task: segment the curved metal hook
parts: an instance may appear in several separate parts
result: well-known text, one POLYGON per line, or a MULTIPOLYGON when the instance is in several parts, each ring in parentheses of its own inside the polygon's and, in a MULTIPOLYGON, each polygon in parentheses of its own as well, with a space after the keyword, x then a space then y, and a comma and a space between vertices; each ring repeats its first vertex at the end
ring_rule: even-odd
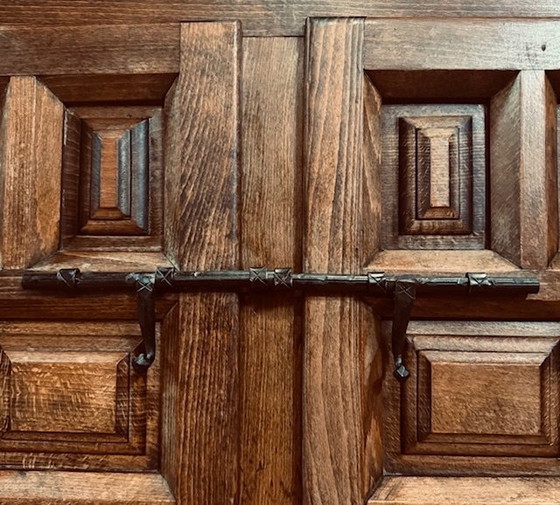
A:
POLYGON ((156 325, 155 306, 155 274, 131 274, 130 278, 135 282, 136 287, 137 313, 143 340, 141 347, 141 351, 134 357, 132 363, 135 370, 140 373, 146 373, 155 360, 156 354, 156 333, 155 329, 156 325))
POLYGON ((395 282, 394 293, 394 309, 392 331, 392 348, 395 366, 394 375, 399 381, 403 382, 411 375, 406 367, 403 356, 406 342, 406 334, 411 314, 413 304, 416 297, 416 279, 404 279, 399 279, 395 282))

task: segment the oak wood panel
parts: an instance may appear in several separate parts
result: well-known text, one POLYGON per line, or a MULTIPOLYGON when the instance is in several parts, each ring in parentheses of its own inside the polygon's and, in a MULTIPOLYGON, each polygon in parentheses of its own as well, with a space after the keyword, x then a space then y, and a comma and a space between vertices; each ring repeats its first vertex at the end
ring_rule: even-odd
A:
MULTIPOLYGON (((165 112, 167 119, 166 138, 165 217, 166 228, 164 238, 166 255, 181 269, 236 269, 239 262, 237 195, 239 126, 241 47, 239 24, 234 22, 214 23, 184 23, 181 30, 180 74, 166 99, 165 112)), ((163 352, 163 387, 166 392, 162 407, 162 472, 179 502, 213 505, 230 505, 238 496, 239 450, 239 389, 238 384, 239 308, 236 294, 183 294, 164 322, 164 331, 169 338, 163 352)))
POLYGON ((238 492, 239 439, 238 400, 238 336, 239 329, 237 296, 227 294, 202 294, 196 295, 182 294, 178 302, 165 318, 163 331, 167 338, 162 357, 163 368, 162 387, 165 392, 162 401, 162 454, 161 471, 180 503, 197 503, 211 505, 230 505, 238 492))
POLYGON ((55 468, 141 471, 157 467, 159 447, 159 358, 146 376, 138 374, 132 369, 130 360, 141 340, 139 327, 136 323, 79 322, 71 323, 47 321, 31 322, 10 322, 2 321, 0 325, 0 341, 4 378, 4 398, 9 398, 7 409, 9 421, 3 428, 0 438, 0 462, 3 468, 50 469, 55 468))
POLYGON ((458 273, 463 274, 468 271, 483 271, 489 273, 510 272, 518 270, 518 267, 495 252, 490 250, 479 250, 475 251, 461 250, 385 250, 379 252, 364 269, 371 271, 390 271, 401 272, 408 271, 421 272, 458 273))
POLYGON ((408 477, 386 477, 367 504, 370 505, 502 505, 514 503, 518 505, 535 505, 556 503, 560 501, 560 479, 537 477, 528 478, 516 477, 496 477, 492 478, 476 477, 408 477))
POLYGON ((449 104, 427 105, 387 105, 382 108, 383 142, 382 192, 382 236, 384 249, 481 249, 485 248, 486 208, 485 110, 481 104, 453 105, 449 104), (442 144, 440 156, 435 142, 438 137, 442 144), (439 194, 445 200, 442 204, 433 199, 439 194))
POLYGON ((521 75, 492 98, 490 110, 490 171, 491 249, 495 251, 517 265, 521 265, 521 230, 520 226, 521 214, 520 196, 521 190, 520 169, 522 145, 519 140, 522 134, 520 113, 522 96, 521 91, 521 75), (496 187, 496 192, 491 190, 496 187))
MULTIPOLYGON (((559 323, 530 322, 414 321, 409 324, 406 357, 412 377, 402 386, 387 372, 384 385, 386 407, 385 432, 386 471, 399 473, 446 475, 481 475, 511 473, 530 475, 536 472, 557 475, 558 434, 556 429, 559 405, 557 370, 559 323)), ((386 343, 390 330, 388 323, 384 329, 386 343)))
MULTIPOLYGON (((530 354, 527 358, 518 361, 513 355, 491 356, 496 360, 490 360, 484 354, 470 353, 469 358, 480 359, 482 364, 467 364, 453 355, 449 356, 450 360, 446 361, 447 354, 423 353, 427 359, 432 359, 432 389, 437 395, 432 396, 432 429, 434 433, 453 434, 473 433, 481 435, 496 433, 496 442, 500 435, 541 435, 541 425, 543 414, 541 410, 541 392, 540 367, 547 356, 530 354), (453 401, 449 402, 450 394, 465 393, 462 387, 469 383, 468 394, 464 400, 459 400, 455 410, 453 401), (495 391, 499 391, 500 405, 497 409, 495 391), (464 410, 473 409, 465 415, 464 410), (490 383, 495 390, 489 390, 490 383)), ((543 403, 543 408, 547 407, 546 399, 543 403)))
MULTIPOLYGON (((242 268, 264 265, 292 267, 298 272, 301 268, 301 228, 302 164, 303 54, 303 40, 294 38, 245 38, 243 48, 243 170, 241 198, 242 268)), ((241 472, 240 502, 246 505, 274 504, 281 505, 300 505, 301 498, 301 299, 288 300, 282 295, 265 297, 254 295, 243 298, 240 323, 242 387, 241 406, 243 421, 241 436, 240 468, 241 472)))
POLYGON ((33 77, 12 77, 8 85, 0 128, 0 163, 3 171, 0 179, 1 263, 3 268, 26 268, 57 249, 59 237, 61 161, 63 114, 63 105, 48 89, 33 77))
MULTIPOLYGON (((361 266, 363 253, 361 239, 362 211, 363 73, 361 65, 364 20, 352 19, 311 19, 308 26, 306 126, 305 137, 305 203, 304 270, 314 272, 343 272, 354 271, 361 266)), ((364 449, 370 426, 364 427, 364 412, 371 412, 377 395, 367 390, 372 381, 371 376, 364 377, 364 363, 371 352, 372 340, 366 340, 367 309, 357 300, 345 297, 339 298, 307 297, 305 307, 303 457, 304 504, 359 503, 365 499, 374 479, 380 472, 380 452, 372 447, 373 453, 365 454, 364 449)))
POLYGON ((365 69, 402 70, 468 70, 517 70, 556 69, 560 64, 560 44, 556 35, 560 22, 552 20, 515 20, 457 19, 451 20, 410 18, 395 20, 388 19, 370 20, 366 23, 364 45, 364 65, 365 69))
POLYGON ((125 23, 145 23, 148 18, 154 23, 178 22, 188 20, 196 21, 237 19, 241 21, 247 34, 263 36, 286 36, 303 35, 306 17, 418 17, 422 18, 441 17, 556 17, 560 17, 560 8, 555 0, 494 0, 490 1, 474 0, 462 4, 451 0, 426 2, 402 0, 333 0, 313 1, 251 0, 240 2, 233 0, 215 0, 211 2, 198 0, 160 0, 156 1, 144 0, 98 0, 94 3, 80 3, 57 0, 32 1, 12 0, 8 5, 0 5, 0 24, 13 25, 31 24, 36 25, 65 25, 125 23))
POLYGON ((169 74, 96 74, 74 75, 42 75, 40 79, 60 100, 68 106, 87 103, 110 102, 127 102, 161 104, 166 94, 176 78, 176 73, 169 74))
POLYGON ((99 252, 91 251, 60 251, 51 256, 47 259, 33 266, 33 270, 50 271, 56 271, 62 268, 76 268, 86 271, 129 272, 148 272, 153 271, 158 267, 171 267, 172 265, 168 259, 160 252, 139 252, 127 251, 125 252, 112 250, 99 252))
POLYGON ((79 505, 174 505, 176 502, 169 490, 167 483, 159 474, 71 472, 33 471, 29 472, 3 471, 0 474, 0 505, 60 505, 68 503, 79 505))
POLYGON ((64 244, 78 233, 78 217, 80 214, 80 177, 82 142, 82 120, 66 108, 64 110, 64 142, 62 152, 61 209, 60 238, 60 245, 64 244))
POLYGON ((172 24, 120 25, 113 26, 33 27, 0 27, 0 53, 4 54, 0 67, 0 75, 121 74, 154 74, 177 73, 179 65, 179 23, 172 24))
POLYGON ((182 26, 180 73, 175 84, 167 96, 164 112, 167 120, 165 145, 166 161, 164 217, 165 221, 164 250, 170 259, 181 268, 231 268, 237 261, 237 188, 239 145, 239 86, 241 57, 240 28, 237 23, 187 23, 182 26))
POLYGON ((366 72, 369 78, 378 91, 382 95, 385 102, 394 104, 411 102, 420 103, 470 103, 474 102, 483 103, 509 84, 515 77, 518 72, 511 70, 507 71, 485 70, 376 70, 366 72))
POLYGON ((556 161, 550 157, 554 155, 556 115, 556 99, 543 71, 521 71, 515 81, 492 99, 490 114, 490 168, 491 248, 512 262, 524 268, 546 268, 558 248, 558 203, 556 161), (534 233, 535 227, 544 233, 534 233))
MULTIPOLYGON (((540 456, 553 457, 558 454, 558 434, 555 428, 558 418, 559 394, 556 367, 558 357, 557 338, 541 339, 533 336, 516 338, 495 336, 491 338, 434 336, 415 336, 409 344, 407 358, 413 378, 404 387, 404 397, 401 403, 401 451, 407 454, 424 454, 488 456, 540 456)), ((392 453, 392 446, 387 446, 388 453, 392 453)))
POLYGON ((162 121, 160 108, 151 106, 132 106, 115 105, 74 107, 66 111, 65 130, 65 141, 63 156, 61 246, 66 250, 155 250, 161 249, 163 185, 162 121))
POLYGON ((10 364, 9 373, 13 398, 12 405, 13 413, 10 419, 10 429, 19 432, 58 432, 111 433, 115 430, 117 412, 114 399, 118 400, 116 379, 118 363, 127 357, 124 353, 92 353, 88 355, 86 363, 80 362, 81 354, 74 352, 43 352, 9 351, 3 350, 10 364))
POLYGON ((372 258, 381 248, 382 223, 381 219, 382 205, 382 187, 380 174, 382 173, 382 142, 383 138, 381 117, 382 103, 382 97, 368 76, 364 76, 363 83, 364 108, 363 173, 363 207, 369 210, 369 219, 367 225, 363 227, 363 246, 365 263, 369 264, 372 258))

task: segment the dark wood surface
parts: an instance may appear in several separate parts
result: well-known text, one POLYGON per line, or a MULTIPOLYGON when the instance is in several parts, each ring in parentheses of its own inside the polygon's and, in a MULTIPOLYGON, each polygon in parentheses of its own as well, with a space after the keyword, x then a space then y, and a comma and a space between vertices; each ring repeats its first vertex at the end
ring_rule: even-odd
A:
MULTIPOLYGON (((164 112, 167 117, 164 250, 176 266, 183 269, 236 269, 239 265, 238 208, 239 138, 241 41, 240 24, 233 22, 184 24, 181 30, 180 74, 166 99, 164 112)), ((161 471, 179 502, 215 505, 233 503, 239 491, 239 343, 239 306, 236 294, 183 294, 164 322, 169 336, 164 351, 164 370, 162 386, 166 392, 162 405, 162 450, 161 471)))
POLYGON ((14 0, 0 5, 0 94, 3 100, 0 127, 0 228, 0 503, 271 505, 363 504, 376 490, 371 504, 505 503, 514 495, 521 504, 551 503, 559 473, 557 357, 560 272, 558 252, 557 96, 560 92, 560 6, 551 0, 440 2, 329 0, 323 2, 134 0, 87 2, 14 0), (146 377, 131 373, 130 358, 140 340, 134 293, 98 293, 72 296, 23 291, 18 278, 27 266, 47 271, 75 267, 88 271, 146 271, 173 265, 186 270, 286 266, 298 271, 422 273, 428 275, 474 271, 539 277, 543 289, 528 299, 420 297, 414 304, 407 351, 413 377, 402 387, 392 377, 387 345, 393 306, 391 299, 215 294, 161 294, 156 305, 161 353, 146 377), (146 119, 150 124, 146 142, 116 143, 146 119), (148 150, 148 196, 138 177, 143 167, 125 160, 148 150), (67 481, 65 472, 41 472, 45 467, 74 470, 67 481), (88 488, 78 497, 74 478, 88 488), (13 473, 31 467, 38 473, 13 473))
MULTIPOLYGON (((0 25, 62 25, 144 23, 165 23, 182 21, 241 20, 245 33, 251 36, 304 36, 306 17, 432 18, 437 17, 452 18, 456 17, 479 18, 560 18, 560 7, 555 0, 494 0, 490 1, 476 0, 461 3, 451 0, 426 2, 402 0, 330 0, 309 2, 304 0, 251 0, 240 2, 233 0, 215 0, 211 2, 200 0, 125 0, 103 0, 92 3, 86 2, 78 4, 67 0, 14 0, 0 6, 0 25)), ((403 36, 409 36, 411 32, 404 32, 403 36)))
POLYGON ((33 77, 12 77, 5 91, 1 129, 2 143, 0 154, 4 169, 2 174, 1 247, 1 263, 3 268, 26 268, 56 250, 58 245, 58 224, 60 212, 60 182, 63 112, 62 103, 42 84, 33 77))
MULTIPOLYGON (((241 262, 244 269, 261 265, 280 265, 301 270, 301 227, 296 225, 301 215, 301 146, 303 110, 303 40, 296 38, 245 38, 243 44, 243 149, 241 189, 241 262)), ((302 379, 301 358, 303 334, 301 298, 287 299, 281 294, 264 297, 258 294, 244 297, 240 317, 241 410, 243 414, 240 449, 240 502, 249 505, 268 503, 291 505, 301 500, 301 383, 302 379)))
MULTIPOLYGON (((362 224, 362 169, 361 148, 363 129, 363 71, 361 67, 364 21, 359 19, 315 20, 309 22, 307 36, 307 59, 306 118, 304 144, 305 190, 304 270, 312 272, 330 271, 353 272, 363 264, 361 228, 362 224)), ((372 427, 362 415, 373 410, 377 397, 368 387, 375 379, 363 368, 371 357, 373 341, 366 336, 373 319, 361 302, 351 297, 306 297, 304 317, 305 333, 303 364, 303 503, 309 504, 359 503, 366 498, 373 482, 381 473, 380 446, 369 447, 372 452, 361 451, 358 447, 366 447, 372 427)))
POLYGON ((139 474, 104 472, 96 472, 6 471, 0 473, 0 503, 18 505, 56 505, 70 500, 74 503, 80 505, 108 505, 116 503, 130 505, 171 505, 176 503, 165 480, 158 474, 139 474))
POLYGON ((479 477, 465 478, 401 477, 388 477, 376 491, 368 504, 373 505, 385 504, 390 505, 418 505, 426 503, 426 496, 430 495, 430 503, 436 504, 463 505, 499 505, 513 503, 521 505, 531 505, 535 503, 554 503, 560 499, 557 495, 560 483, 559 478, 542 478, 536 477, 531 479, 511 477, 483 478, 479 477))
POLYGON ((147 377, 132 370, 131 357, 141 340, 138 325, 131 323, 83 322, 70 324, 63 322, 31 321, 26 323, 4 322, 0 325, 0 372, 3 395, 0 410, 3 421, 2 436, 0 440, 0 463, 4 469, 129 470, 137 471, 155 469, 159 458, 159 399, 160 395, 159 358, 147 377))

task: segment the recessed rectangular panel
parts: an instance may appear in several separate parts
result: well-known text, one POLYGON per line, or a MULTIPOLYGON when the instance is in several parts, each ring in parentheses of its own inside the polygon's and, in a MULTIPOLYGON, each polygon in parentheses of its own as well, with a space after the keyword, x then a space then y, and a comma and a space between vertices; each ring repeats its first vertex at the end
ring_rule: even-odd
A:
POLYGON ((63 188, 63 245, 65 249, 75 249, 127 247, 140 249, 151 248, 161 248, 162 212, 161 121, 161 108, 151 106, 85 106, 70 109, 67 113, 66 128, 67 146, 64 151, 63 188))
POLYGON ((85 464, 90 468, 109 469, 140 469, 151 468, 157 463, 159 371, 157 361, 146 375, 137 373, 131 365, 131 360, 138 350, 141 338, 137 324, 89 323, 0 323, 0 436, 0 466, 16 468, 75 468, 85 464), (30 458, 34 461, 32 467, 27 466, 30 458))
MULTIPOLYGON (((388 374, 385 386, 388 395, 386 425, 386 449, 391 462, 405 461, 420 465, 425 461, 433 465, 432 457, 439 456, 443 468, 450 464, 444 457, 469 457, 469 464, 476 468, 478 456, 486 468, 491 467, 490 457, 496 468, 503 468, 509 458, 536 458, 542 461, 550 457, 551 465, 560 454, 558 430, 560 395, 559 374, 560 326, 549 323, 499 323, 442 321, 438 322, 412 322, 409 327, 405 360, 411 373, 410 378, 400 386, 388 374)), ((390 336, 390 325, 386 325, 385 333, 390 336)))
POLYGON ((388 105, 382 107, 383 137, 383 170, 382 189, 383 235, 384 247, 388 249, 483 249, 485 245, 485 136, 484 106, 465 104, 461 105, 388 105))
MULTIPOLYGON (((81 197, 79 235, 145 235, 150 232, 149 161, 148 155, 150 139, 149 117, 142 117, 142 111, 135 107, 127 114, 140 117, 107 117, 96 118, 89 115, 113 115, 111 110, 104 111, 99 108, 79 108, 74 110, 79 118, 82 113, 82 149, 80 179, 80 193, 81 197)), ((154 111, 146 110, 144 115, 149 116, 154 111)), ((126 107, 121 114, 127 115, 126 107)))

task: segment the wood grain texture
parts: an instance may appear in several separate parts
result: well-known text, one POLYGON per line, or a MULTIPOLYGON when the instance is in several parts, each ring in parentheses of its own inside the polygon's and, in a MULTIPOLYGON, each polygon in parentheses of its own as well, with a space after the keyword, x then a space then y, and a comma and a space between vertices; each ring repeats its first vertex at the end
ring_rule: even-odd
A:
MULTIPOLYGON (((555 427, 557 423, 559 390, 556 381, 556 364, 558 357, 558 338, 518 337, 502 337, 498 334, 490 338, 473 338, 468 335, 458 337, 438 336, 418 336, 411 339, 407 356, 414 379, 404 386, 405 395, 401 403, 402 435, 402 451, 409 454, 424 454, 488 456, 555 456, 558 452, 558 435, 555 427)), ((468 326, 466 332, 473 332, 468 326)), ((440 330, 445 332, 443 323, 440 330)))
POLYGON ((1 263, 3 268, 26 268, 57 249, 59 238, 62 145, 63 105, 48 89, 33 77, 13 77, 7 87, 0 129, 0 163, 3 171, 0 179, 1 263))
POLYGON ((59 505, 63 503, 70 503, 78 505, 172 505, 176 503, 164 479, 157 474, 108 473, 82 472, 65 472, 39 471, 31 472, 1 471, 0 476, 0 505, 59 505))
POLYGON ((6 353, 10 366, 9 378, 13 396, 10 429, 17 432, 56 432, 111 433, 115 431, 116 417, 115 399, 117 399, 117 365, 127 355, 116 353, 93 353, 87 357, 88 363, 79 362, 82 356, 75 352, 58 352, 32 353, 19 350, 6 353))
POLYGON ((106 106, 73 107, 67 110, 65 121, 65 141, 63 153, 62 204, 62 236, 61 245, 63 249, 80 251, 102 249, 137 251, 160 250, 162 241, 163 169, 162 137, 163 133, 161 108, 150 106, 106 106))
POLYGON ((515 78, 517 72, 512 70, 507 71, 485 70, 377 70, 365 72, 386 103, 396 104, 401 103, 446 103, 453 102, 458 103, 485 102, 507 85, 515 78))
POLYGON ((518 505, 535 505, 556 503, 560 501, 560 479, 536 477, 529 478, 515 477, 499 477, 491 478, 477 477, 441 478, 427 477, 386 477, 367 504, 370 505, 502 505, 514 503, 518 505))
MULTIPOLYGON (((307 36, 307 91, 305 145, 305 201, 304 270, 312 272, 355 272, 363 263, 362 238, 363 215, 362 208, 363 73, 361 65, 363 29, 363 19, 314 19, 309 22, 307 36)), ((372 340, 366 340, 368 314, 361 302, 351 298, 306 298, 305 310, 303 458, 304 503, 308 505, 348 503, 360 503, 366 498, 374 477, 380 474, 379 453, 365 454, 365 442, 369 426, 365 427, 363 413, 371 409, 376 397, 374 393, 366 393, 366 384, 371 384, 371 376, 365 377, 363 368, 372 340)))
MULTIPOLYGON (((298 271, 301 267, 302 132, 303 86, 303 41, 295 38, 245 38, 243 49, 243 167, 241 213, 242 247, 241 251, 242 269, 263 265, 286 266, 298 271)), ((301 501, 301 299, 288 300, 282 295, 265 297, 254 295, 243 298, 240 323, 242 387, 241 405, 242 419, 240 465, 241 469, 240 502, 246 505, 299 505, 301 501)))
POLYGON ((491 99, 490 122, 491 249, 523 268, 546 268, 557 249, 558 237, 556 162, 554 158, 555 130, 555 97, 546 80, 544 71, 521 71, 515 81, 491 99), (534 233, 535 227, 545 231, 541 233, 534 233))
POLYGON ((363 204, 365 209, 369 209, 368 225, 363 228, 363 247, 366 264, 381 249, 381 238, 382 186, 381 182, 382 164, 382 140, 383 140, 381 115, 382 111, 382 98, 378 90, 373 84, 368 76, 364 76, 363 83, 364 104, 363 179, 363 204))
MULTIPOLYGON (((411 379, 401 387, 390 374, 386 374, 384 386, 386 411, 384 439, 387 471, 399 473, 450 475, 482 475, 514 472, 525 475, 536 471, 557 475, 558 434, 556 429, 559 405, 557 370, 559 330, 558 324, 540 322, 414 321, 409 324, 406 359, 411 371, 411 379)), ((390 324, 384 325, 385 341, 390 333, 390 324)))
POLYGON ((146 376, 137 374, 132 368, 130 360, 141 340, 140 330, 136 323, 116 323, 80 321, 72 324, 51 321, 29 322, 4 322, 0 322, 0 345, 6 377, 4 393, 9 397, 9 422, 0 438, 0 463, 4 469, 63 469, 139 471, 157 468, 159 456, 159 358, 146 376))
MULTIPOLYGON (((165 108, 168 120, 166 133, 165 222, 165 252, 180 269, 236 269, 239 264, 237 199, 240 59, 241 55, 240 26, 234 22, 218 23, 187 23, 182 25, 180 73, 166 100, 165 108)), ((238 495, 239 453, 239 389, 238 385, 239 309, 236 294, 181 294, 178 303, 164 320, 164 331, 169 337, 163 353, 164 370, 163 381, 164 390, 162 436, 162 471, 179 502, 212 505, 231 505, 238 495)))
POLYGON ((459 4, 451 0, 423 2, 404 0, 330 0, 316 1, 251 0, 240 2, 233 0, 215 0, 211 2, 199 0, 125 0, 98 0, 94 4, 70 2, 63 0, 12 0, 8 4, 0 6, 0 25, 69 25, 121 23, 145 23, 147 19, 154 23, 180 22, 185 20, 204 21, 211 19, 216 21, 237 19, 241 21, 247 34, 254 36, 300 36, 304 34, 305 19, 309 17, 418 17, 422 18, 443 17, 556 17, 560 17, 560 8, 555 0, 494 0, 490 1, 474 0, 459 4))
POLYGON ((165 392, 162 401, 162 452, 161 471, 179 503, 195 503, 210 505, 229 505, 235 501, 238 492, 239 438, 238 335, 239 329, 237 296, 229 294, 204 294, 196 295, 182 294, 179 301, 165 318, 162 331, 166 336, 162 358, 163 368, 162 387, 165 392))
POLYGON ((87 103, 113 102, 161 103, 176 78, 176 73, 170 74, 96 74, 74 75, 42 75, 40 79, 60 100, 68 106, 87 103))
POLYGON ((385 250, 378 253, 366 267, 367 271, 383 271, 404 272, 408 271, 421 272, 460 273, 482 271, 489 273, 511 272, 518 270, 518 267, 495 252, 487 250, 470 251, 466 250, 385 250))
POLYGON ((160 252, 133 252, 105 251, 99 252, 85 251, 65 251, 63 252, 57 252, 46 260, 34 265, 33 270, 55 271, 61 268, 78 268, 84 271, 132 272, 130 271, 145 272, 153 271, 158 267, 170 267, 172 263, 160 252))
POLYGON ((0 75, 121 74, 154 74, 177 73, 179 64, 179 23, 173 24, 155 24, 127 26, 22 27, 0 27, 0 52, 6 55, 0 64, 0 75))
POLYGON ((239 144, 239 87, 241 55, 240 28, 237 23, 187 23, 182 26, 180 73, 166 100, 165 111, 167 121, 166 134, 165 218, 164 250, 170 259, 181 268, 231 268, 238 262, 237 241, 237 188, 239 144))
POLYGON ((524 71, 520 73, 522 98, 520 114, 522 126, 521 149, 521 162, 524 166, 520 169, 521 187, 521 267, 545 269, 558 249, 558 183, 556 149, 557 101, 543 71, 524 71), (535 233, 535 227, 544 231, 543 235, 535 233))
POLYGON ((383 107, 382 116, 383 138, 382 199, 381 233, 383 249, 485 249, 486 209, 485 114, 484 106, 472 104, 453 105, 449 104, 416 105, 387 105, 383 107), (438 185, 443 182, 445 186, 438 189, 446 202, 435 205, 430 201, 437 195, 438 185), (438 138, 443 141, 441 156, 434 158, 438 150, 434 142, 438 138))
POLYGON ((386 19, 368 20, 365 27, 364 52, 364 65, 365 69, 394 70, 520 70, 557 69, 560 62, 560 44, 556 35, 560 22, 552 20, 484 20, 480 19, 426 20, 412 18, 396 20, 386 19))

